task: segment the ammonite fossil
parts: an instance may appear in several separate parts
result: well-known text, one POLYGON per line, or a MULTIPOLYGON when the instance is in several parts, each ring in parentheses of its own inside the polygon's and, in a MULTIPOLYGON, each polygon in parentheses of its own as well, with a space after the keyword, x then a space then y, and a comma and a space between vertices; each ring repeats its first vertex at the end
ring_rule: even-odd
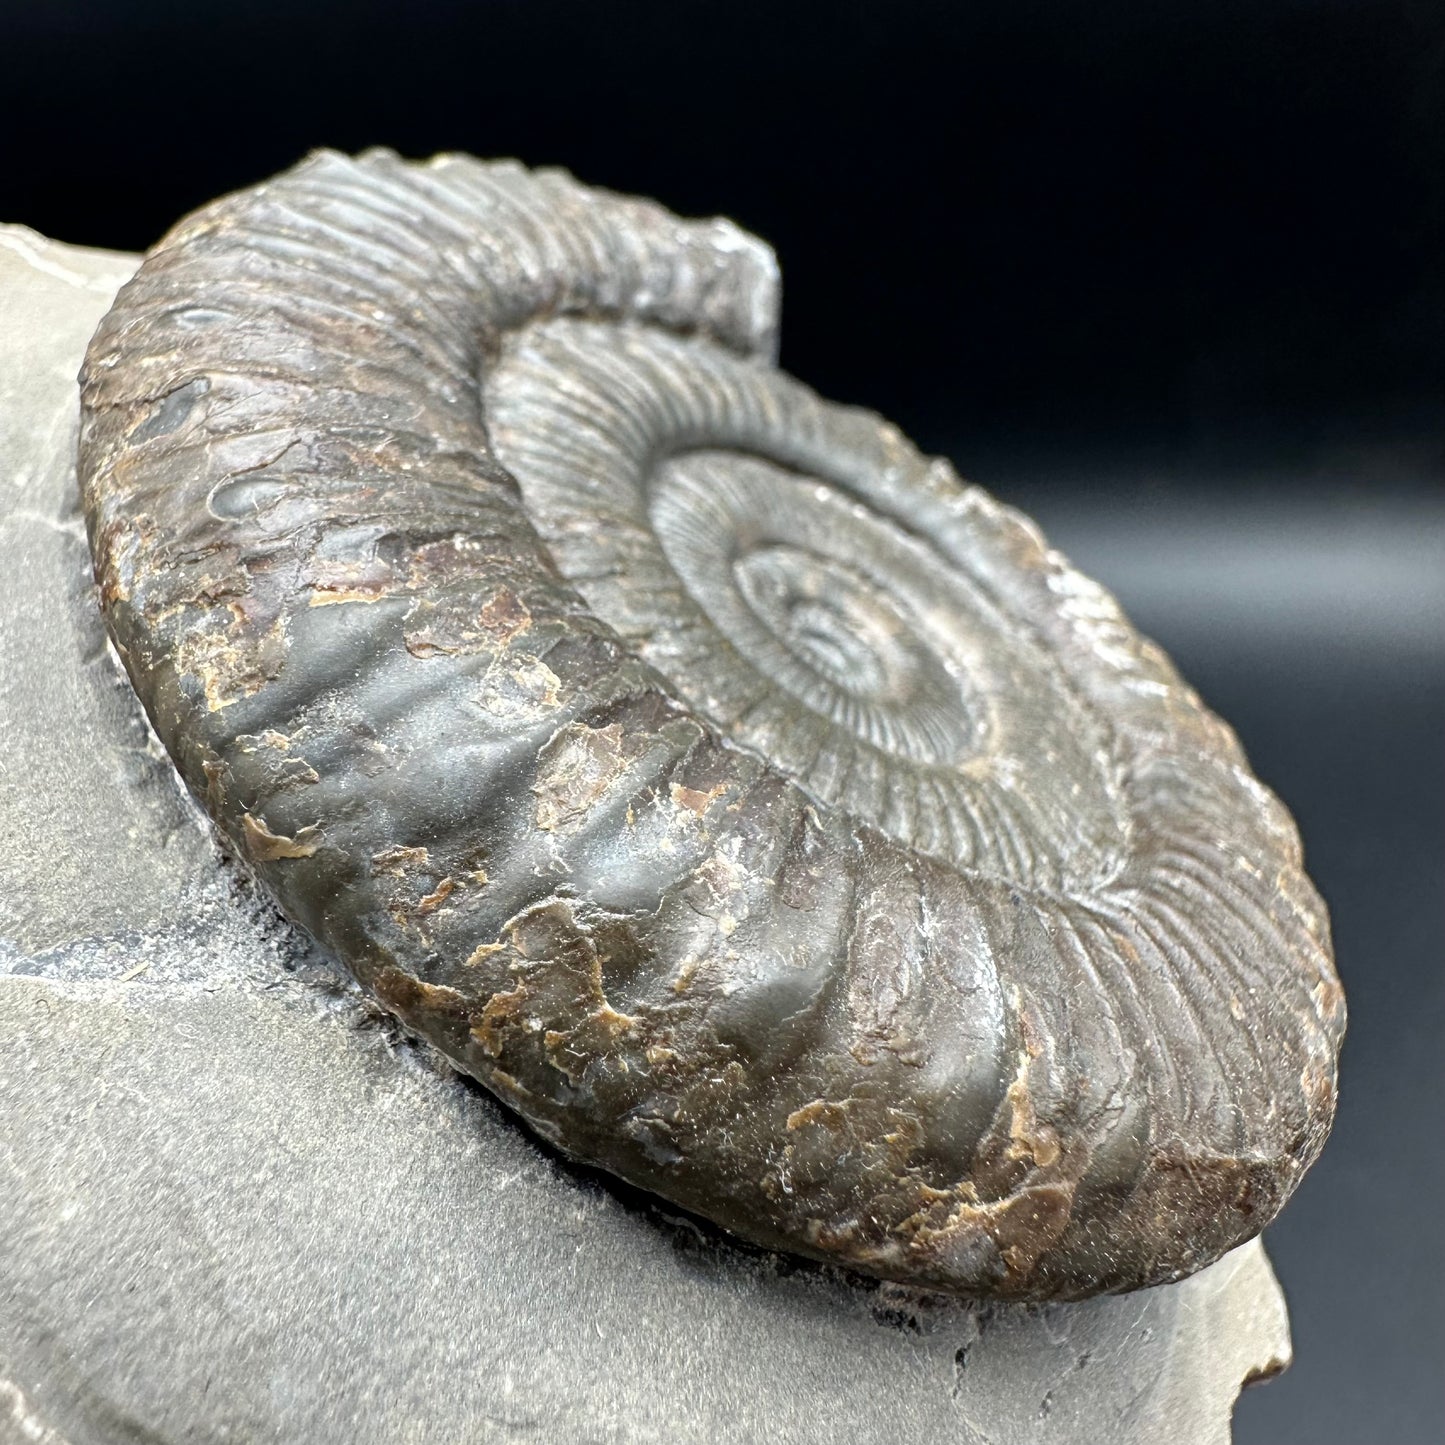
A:
POLYGON ((1067 1297, 1147 1285, 1191 1272, 1258 1231, 1284 1202, 1329 1131, 1343 1010, 1325 923, 1287 813, 1249 773, 1235 740, 1099 589, 1046 548, 1035 528, 866 412, 830 405, 773 366, 779 279, 769 250, 724 220, 697 224, 550 173, 450 156, 419 165, 374 152, 355 160, 328 153, 185 219, 147 258, 93 339, 83 377, 82 485, 103 604, 115 644, 179 772, 293 919, 332 950, 376 998, 560 1146, 756 1242, 926 1287, 997 1297, 1067 1297))

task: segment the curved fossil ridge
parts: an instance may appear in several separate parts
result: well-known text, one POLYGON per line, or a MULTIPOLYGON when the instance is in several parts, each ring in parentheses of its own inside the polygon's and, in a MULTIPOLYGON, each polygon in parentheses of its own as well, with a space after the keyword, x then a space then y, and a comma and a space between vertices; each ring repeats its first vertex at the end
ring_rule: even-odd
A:
POLYGON ((778 285, 770 252, 726 222, 686 223, 649 204, 583 188, 565 176, 450 156, 419 166, 376 152, 355 160, 329 154, 187 218, 149 256, 97 333, 84 368, 81 475, 103 603, 118 650, 180 772, 293 917, 334 950, 377 997, 561 1146, 757 1241, 902 1281, 984 1295, 1047 1298, 1150 1285, 1197 1269, 1264 1226, 1319 1151, 1331 1120, 1343 1003, 1292 821, 1248 772, 1235 740, 1096 586, 1074 573, 1025 520, 919 454, 873 415, 830 406, 771 367, 778 285))

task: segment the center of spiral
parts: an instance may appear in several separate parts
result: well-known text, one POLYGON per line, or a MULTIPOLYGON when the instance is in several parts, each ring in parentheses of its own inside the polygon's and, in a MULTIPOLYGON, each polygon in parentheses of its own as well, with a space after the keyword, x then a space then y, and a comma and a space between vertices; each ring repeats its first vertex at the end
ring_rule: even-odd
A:
POLYGON ((650 521, 664 554, 695 604, 701 607, 749 676, 789 695, 813 714, 885 754, 928 766, 955 766, 978 752, 983 711, 973 694, 967 659, 957 644, 956 619, 946 616, 921 569, 918 545, 881 515, 852 501, 835 486, 757 457, 718 451, 697 451, 676 455, 661 465, 650 489, 650 521))
POLYGON ((804 549, 774 544, 750 551, 734 560, 733 571, 740 591, 756 615, 805 663, 835 685, 860 698, 901 700, 910 690, 912 670, 906 649, 898 642, 906 624, 894 606, 855 569, 804 549))

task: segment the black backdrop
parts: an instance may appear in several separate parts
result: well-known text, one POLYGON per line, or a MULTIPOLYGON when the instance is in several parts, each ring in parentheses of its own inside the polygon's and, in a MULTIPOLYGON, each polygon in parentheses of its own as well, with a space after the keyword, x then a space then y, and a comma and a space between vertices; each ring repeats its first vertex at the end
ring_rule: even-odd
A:
POLYGON ((350 150, 381 142, 413 155, 450 147, 566 165, 586 180, 655 195, 683 213, 727 212, 778 247, 786 276, 785 364, 830 395, 879 407, 932 449, 1026 451, 1035 466, 1122 447, 1155 466, 1205 458, 1211 470, 1265 450, 1302 469, 1339 447, 1391 449, 1440 431, 1444 141, 1439 4, 1264 0, 1023 0, 796 3, 768 0, 551 3, 547 0, 119 0, 0 0, 1 183, 8 213, 63 239, 141 249, 191 206, 285 166, 320 142, 350 150))
POLYGON ((1445 8, 1431 0, 1068 0, 560 3, 555 0, 0 1, 0 214, 72 242, 141 249, 187 208, 292 163, 309 147, 387 144, 413 156, 451 148, 566 165, 586 180, 654 195, 684 213, 726 212, 777 246, 785 272, 784 363, 829 396, 874 405, 988 487, 1033 509, 1080 563, 1101 575, 1240 731, 1258 769, 1298 813, 1317 880, 1331 903, 1352 1016, 1341 1121, 1329 1151, 1269 1239, 1293 1307, 1298 1361, 1288 1377, 1240 1403, 1237 1439, 1316 1445, 1436 1445, 1445 1435, 1442 1231, 1445 997, 1445 462, 1445 8))

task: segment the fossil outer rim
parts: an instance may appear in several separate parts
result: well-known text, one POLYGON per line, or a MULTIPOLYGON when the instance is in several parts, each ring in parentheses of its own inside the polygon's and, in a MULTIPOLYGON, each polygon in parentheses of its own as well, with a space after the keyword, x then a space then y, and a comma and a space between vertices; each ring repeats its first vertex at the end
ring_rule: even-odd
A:
MULTIPOLYGON (((292 917, 337 954, 372 994, 562 1147, 758 1242, 921 1286, 1007 1298, 1073 1297, 1178 1279, 1259 1231, 1288 1197, 1329 1131, 1344 1014, 1323 908, 1303 872, 1294 824, 1250 774, 1235 741, 1103 593, 1047 549, 1034 528, 865 413, 831 407, 774 370, 777 272, 768 249, 726 222, 682 222, 655 205, 581 187, 565 175, 450 156, 417 166, 380 151, 354 160, 329 153, 187 217, 147 258, 97 332, 82 375, 81 483, 106 620, 136 688, 184 779, 292 917), (567 447, 655 412, 686 469, 711 465, 753 505, 729 448, 758 437, 764 460, 834 488, 818 505, 857 505, 876 535, 913 516, 977 598, 978 636, 967 609, 939 609, 935 652, 1022 678, 965 786, 944 724, 856 720, 846 696, 818 732, 823 759, 848 725, 861 738, 845 772, 769 754, 794 726, 766 693, 745 715, 677 663, 660 627, 627 632, 638 591, 582 574, 600 539, 565 542, 585 470, 567 447), (1020 766, 1040 677, 1089 746, 1061 770, 1020 766), (1073 828, 1057 825, 1056 780, 1101 758, 1073 828)), ((826 607, 871 607, 806 553, 764 556, 747 585, 822 606, 799 653, 821 677, 839 644, 826 607)), ((684 533, 707 493, 693 485, 682 512, 684 533)))

